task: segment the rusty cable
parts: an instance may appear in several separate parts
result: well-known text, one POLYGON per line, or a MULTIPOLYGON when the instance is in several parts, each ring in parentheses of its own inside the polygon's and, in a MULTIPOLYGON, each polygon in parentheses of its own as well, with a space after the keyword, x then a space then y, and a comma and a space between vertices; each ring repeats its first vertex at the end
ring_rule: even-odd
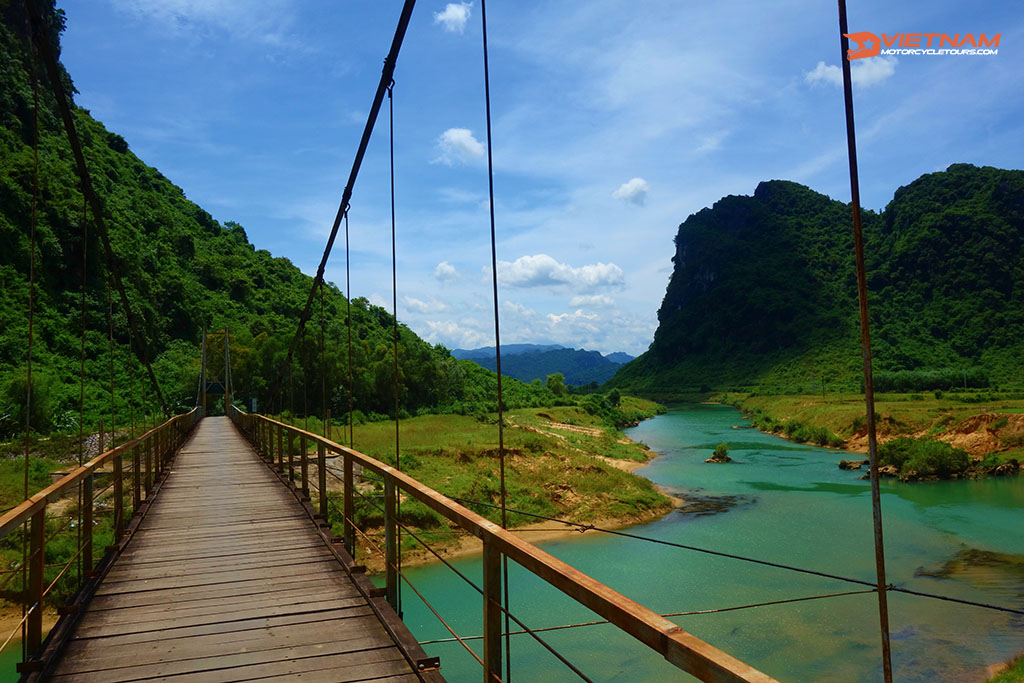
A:
POLYGON ((111 275, 118 290, 123 308, 126 314, 129 326, 133 329, 140 340, 143 361, 146 366, 151 384, 166 416, 170 417, 171 413, 164 397, 149 359, 149 351, 145 336, 141 334, 139 324, 130 306, 126 290, 120 276, 99 198, 94 191, 89 172, 74 122, 67 94, 61 78, 61 72, 44 27, 44 21, 33 0, 24 0, 30 22, 32 40, 43 60, 54 96, 79 173, 84 193, 91 207, 99 236, 103 245, 111 275))
MULTIPOLYGON (((387 95, 389 107, 389 137, 390 183, 391 235, 393 302, 393 351, 395 442, 395 469, 401 472, 400 449, 400 430, 399 415, 400 405, 398 349, 397 290, 396 222, 395 207, 395 177, 393 99, 394 79, 387 88, 387 95)), ((399 528, 397 536, 397 571, 401 575, 401 529, 399 528)), ((401 582, 397 586, 397 611, 400 619, 402 615, 401 582)), ((399 495, 396 499, 396 517, 401 515, 401 498, 399 495)))
MULTIPOLYGON (((595 526, 509 508, 509 512, 534 518, 557 522, 580 529, 581 531, 592 530, 609 534, 710 555, 728 558, 795 572, 871 587, 877 590, 873 582, 843 576, 749 557, 745 556, 688 545, 595 526)), ((918 591, 887 584, 886 590, 973 606, 1015 614, 1024 615, 1024 610, 918 591)), ((477 505, 498 510, 498 506, 484 502, 449 496, 452 500, 465 504, 477 505)))
MULTIPOLYGON (((806 601, 872 593, 876 591, 873 587, 868 589, 809 596, 720 608, 667 613, 658 615, 665 618, 700 615, 725 612, 806 601)), ((538 628, 532 629, 536 632, 546 632, 576 628, 611 624, 608 620, 593 621, 538 628)), ((438 639, 426 641, 419 641, 420 646, 425 645, 453 642, 449 639, 438 639)), ((485 636, 480 635, 463 637, 464 640, 479 640, 485 636)), ((527 632, 523 630, 510 632, 505 635, 521 635, 527 632)))
MULTIPOLYGON (((466 650, 483 666, 483 661, 463 640, 437 611, 431 604, 399 570, 398 573, 399 577, 409 585, 409 586, 446 629, 454 636, 455 640, 459 641, 466 650)), ((357 534, 362 537, 369 548, 383 557, 387 564, 386 553, 363 532, 357 527, 353 521, 348 519, 332 502, 332 507, 342 515, 343 519, 349 522, 357 534)))
POLYGON ((849 49, 846 0, 838 0, 839 26, 850 181, 851 187, 851 205, 854 236, 864 384, 869 450, 872 514, 877 592, 884 682, 892 683, 891 645, 890 640, 882 518, 879 480, 869 313, 869 309, 861 218, 851 71, 849 60, 849 49))
MULTIPOLYGON (((324 272, 343 218, 347 214, 355 182, 368 146, 386 90, 392 81, 398 57, 416 0, 405 0, 389 52, 384 62, 384 66, 350 172, 324 251, 297 326, 296 332, 289 346, 285 361, 289 363, 297 345, 300 334, 311 314, 312 305, 318 283, 323 282, 324 272)), ((270 398, 275 398, 280 392, 284 373, 279 373, 270 398)))
MULTIPOLYGON (((31 73, 33 100, 33 190, 30 233, 28 317, 27 370, 25 414, 24 494, 24 500, 29 498, 29 477, 31 441, 32 390, 32 370, 34 331, 35 265, 36 236, 38 216, 39 182, 39 136, 38 113, 39 109, 38 80, 36 72, 36 62, 34 57, 31 62, 31 73)), ((28 592, 27 573, 28 558, 27 549, 27 534, 23 534, 22 543, 22 554, 23 558, 22 571, 23 578, 22 591, 26 597, 28 592)), ((27 614, 24 598, 22 604, 22 613, 23 659, 27 661, 27 641, 25 627, 27 614)))
POLYGON ((346 276, 346 290, 345 294, 347 309, 347 364, 349 387, 349 409, 348 413, 349 431, 349 447, 354 449, 354 376, 352 362, 352 328, 351 305, 350 274, 349 218, 347 211, 345 217, 346 276))
MULTIPOLYGON (((532 629, 526 625, 503 605, 498 605, 506 619, 505 637, 508 638, 509 632, 508 621, 513 621, 562 663, 582 679, 586 681, 592 681, 587 676, 548 643, 535 634, 536 629, 532 629)), ((474 589, 482 596, 484 595, 483 589, 456 568, 413 531, 396 518, 395 523, 398 527, 404 530, 460 578, 474 589)), ((350 520, 331 502, 332 507, 342 515, 343 519, 347 521, 366 539, 367 535, 356 527, 354 520, 350 520)), ((384 511, 381 507, 372 501, 371 497, 365 495, 354 488, 355 493, 368 502, 379 511, 384 511)), ((400 576, 407 582, 414 591, 416 590, 405 576, 399 571, 400 576)), ((337 478, 336 474, 331 474, 337 478)))
MULTIPOLYGON (((499 449, 501 523, 502 529, 507 529, 507 495, 504 438, 503 402, 499 313, 498 278, 496 250, 496 240, 491 112, 489 74, 489 65, 486 12, 486 0, 481 0, 482 55, 483 59, 487 155, 490 234, 496 368, 497 386, 497 414, 499 449)), ((507 557, 502 556, 502 574, 505 621, 505 648, 506 680, 511 680, 511 648, 508 634, 510 627, 508 619, 510 603, 507 557)))

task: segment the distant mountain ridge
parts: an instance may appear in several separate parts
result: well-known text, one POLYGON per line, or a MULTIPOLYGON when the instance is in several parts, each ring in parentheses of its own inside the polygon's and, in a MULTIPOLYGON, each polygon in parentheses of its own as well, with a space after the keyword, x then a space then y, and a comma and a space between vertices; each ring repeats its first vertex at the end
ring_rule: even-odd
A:
MULTIPOLYGON (((791 181, 773 180, 760 183, 752 196, 728 196, 685 219, 675 238, 674 270, 658 314, 659 324, 649 351, 621 368, 609 385, 657 395, 691 391, 700 386, 723 389, 735 386, 860 386, 861 359, 850 206, 791 181)), ((954 164, 945 171, 927 174, 898 190, 883 212, 865 211, 863 217, 875 371, 890 372, 977 369, 996 382, 1024 380, 1020 360, 1024 355, 1024 171, 954 164)))
MULTIPOLYGON (((502 374, 526 382, 536 379, 544 380, 550 374, 563 373, 566 384, 580 386, 592 383, 602 384, 612 377, 621 365, 634 358, 622 352, 615 352, 604 356, 600 352, 567 348, 560 345, 511 344, 502 346, 502 374)), ((495 348, 491 346, 474 349, 456 349, 451 352, 453 357, 472 361, 492 371, 496 369, 495 348)))

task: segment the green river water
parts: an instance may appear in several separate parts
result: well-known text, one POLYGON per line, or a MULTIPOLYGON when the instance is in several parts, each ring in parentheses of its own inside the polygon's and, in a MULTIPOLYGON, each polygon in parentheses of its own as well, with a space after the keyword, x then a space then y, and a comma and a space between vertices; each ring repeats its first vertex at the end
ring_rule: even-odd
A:
MULTIPOLYGON (((726 406, 702 405, 673 410, 626 432, 661 454, 638 473, 698 505, 674 511, 658 521, 629 529, 632 533, 873 581, 874 567, 869 483, 836 466, 846 453, 794 444, 749 428, 739 412, 726 406), (716 443, 727 442, 734 464, 704 464, 716 443)), ((1024 609, 1024 478, 1018 478, 908 484, 882 482, 882 501, 889 582, 903 587, 1024 609), (983 562, 949 562, 970 549, 995 552, 983 562), (942 577, 914 574, 946 567, 957 570, 942 577)), ((873 593, 728 612, 674 618, 684 629, 781 680, 808 681, 881 680, 877 603, 873 593)), ((584 535, 539 546, 644 605, 662 613, 700 610, 854 589, 850 584, 589 531, 584 535)), ((1024 617, 924 598, 890 593, 890 614, 895 676, 900 681, 983 681, 986 666, 1006 660, 1024 649, 1024 617)), ((610 625, 545 633, 544 637, 595 681, 675 681, 689 678, 610 625)), ((480 600, 478 594, 442 565, 407 570, 412 581, 461 635, 480 634, 480 600)), ((511 566, 512 611, 529 626, 542 627, 597 619, 593 614, 539 580, 511 566)), ((576 676, 526 636, 513 636, 513 678, 519 681, 571 681, 576 676)), ((429 653, 441 655, 444 675, 451 681, 479 681, 480 667, 457 643, 426 646, 429 653)), ((408 588, 404 592, 405 619, 421 641, 450 636, 408 588)), ((470 578, 480 582, 479 557, 453 563, 470 578)))

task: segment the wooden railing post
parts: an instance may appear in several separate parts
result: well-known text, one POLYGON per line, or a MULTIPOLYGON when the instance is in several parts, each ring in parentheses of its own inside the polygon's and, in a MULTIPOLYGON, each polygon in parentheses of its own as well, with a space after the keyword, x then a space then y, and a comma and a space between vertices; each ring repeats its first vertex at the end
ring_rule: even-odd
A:
POLYGON ((284 471, 284 447, 283 443, 284 433, 284 429, 283 425, 277 425, 277 468, 278 472, 283 473, 284 471))
POLYGON ((288 432, 287 444, 288 466, 288 479, 289 483, 294 484, 295 479, 294 456, 295 435, 293 431, 289 429, 288 432))
POLYGON ((384 484, 385 498, 385 548, 386 570, 386 594, 388 603, 398 613, 397 593, 398 589, 397 554, 396 493, 394 483, 386 479, 384 484))
POLYGON ((28 615, 26 625, 26 642, 28 657, 32 658, 38 654, 41 646, 42 638, 43 604, 45 559, 45 505, 30 518, 30 541, 28 567, 28 584, 25 598, 26 608, 31 610, 28 615))
POLYGON ((145 449, 145 492, 147 502, 151 496, 153 478, 153 461, 154 457, 155 443, 158 438, 156 434, 153 434, 147 439, 145 449))
POLYGON ((308 448, 306 436, 302 434, 300 441, 300 469, 301 489, 302 497, 306 500, 310 499, 308 476, 308 457, 307 448, 308 448))
POLYGON ((82 518, 82 559, 83 571, 87 577, 92 572, 93 566, 93 482, 93 474, 89 473, 83 479, 82 518))
POLYGON ((113 471, 112 475, 114 479, 113 484, 114 506, 114 544, 120 541, 124 534, 124 509, 123 500, 124 496, 123 485, 123 457, 120 453, 113 458, 113 471))
POLYGON ((346 453, 342 452, 344 466, 343 477, 344 481, 343 504, 344 517, 343 538, 345 546, 350 555, 355 559, 355 537, 354 514, 354 466, 352 458, 346 453))
POLYGON ((141 460, 139 450, 139 444, 132 449, 132 491, 133 513, 138 510, 141 504, 141 477, 140 464, 141 460))
POLYGON ((326 475, 326 449, 324 443, 318 443, 317 463, 318 473, 319 507, 319 515, 326 524, 328 519, 328 505, 326 475))
POLYGON ((501 552, 485 537, 483 543, 483 598, 484 682, 489 683, 501 680, 502 668, 502 625, 501 594, 502 590, 501 577, 501 552))

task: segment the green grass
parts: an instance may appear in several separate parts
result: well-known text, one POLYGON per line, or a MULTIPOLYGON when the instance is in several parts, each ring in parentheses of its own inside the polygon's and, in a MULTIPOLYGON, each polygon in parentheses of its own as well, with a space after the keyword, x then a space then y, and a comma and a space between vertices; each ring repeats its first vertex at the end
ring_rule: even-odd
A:
POLYGON ((1017 683, 1024 682, 1024 652, 1008 663, 1008 667, 995 676, 989 679, 987 683, 1017 683))
MULTIPOLYGON (((667 508, 668 500, 654 489, 650 481, 610 466, 593 455, 625 460, 642 461, 648 459, 642 444, 622 443, 622 433, 575 405, 546 408, 513 409, 505 414, 506 480, 508 507, 523 511, 584 522, 607 518, 642 517, 667 508), (589 433, 583 434, 551 427, 552 421, 586 428, 589 433)), ((399 421, 402 471, 448 496, 496 504, 500 503, 500 481, 496 416, 492 413, 480 418, 457 415, 427 415, 399 421)), ((387 421, 355 426, 355 449, 389 464, 395 464, 395 422, 387 421)), ((425 530, 445 526, 418 503, 403 504, 403 518, 425 530)), ((657 404, 636 399, 622 400, 626 409, 658 410, 657 404)), ((477 505, 474 511, 496 522, 499 512, 477 505)), ((537 520, 513 513, 509 521, 513 527, 537 520)), ((339 426, 332 430, 333 441, 347 442, 347 431, 339 426)), ((374 524, 377 513, 370 506, 364 510, 364 519, 374 524)))
MULTIPOLYGON (((969 392, 947 392, 936 397, 935 393, 877 393, 875 406, 879 436, 889 438, 916 435, 937 439, 955 430, 966 421, 980 415, 990 414, 996 416, 986 428, 997 436, 999 444, 994 452, 985 454, 991 464, 1024 457, 1024 436, 1016 431, 1009 416, 1024 412, 1024 400, 1019 391, 991 392, 981 395, 969 392)), ((736 406, 753 416, 757 426, 781 433, 789 431, 788 426, 793 425, 828 429, 843 440, 863 433, 865 410, 864 397, 858 393, 815 395, 767 395, 731 393, 719 395, 720 400, 736 406)))

